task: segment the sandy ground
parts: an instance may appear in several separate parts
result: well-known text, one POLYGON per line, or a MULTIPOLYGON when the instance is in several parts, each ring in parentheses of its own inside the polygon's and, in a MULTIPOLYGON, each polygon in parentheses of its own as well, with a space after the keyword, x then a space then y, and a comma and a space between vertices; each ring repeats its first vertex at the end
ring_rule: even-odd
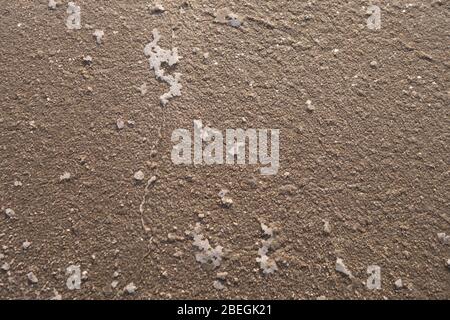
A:
POLYGON ((165 13, 151 13, 147 1, 75 1, 81 8, 82 30, 67 30, 67 1, 50 11, 45 0, 0 1, 0 208, 0 297, 4 299, 164 299, 168 298, 337 299, 384 299, 450 299, 449 245, 438 239, 438 233, 450 234, 449 195, 449 39, 450 5, 448 1, 382 1, 382 30, 369 30, 366 25, 368 1, 255 1, 162 1, 165 13), (192 128, 194 118, 216 128, 280 128, 280 172, 274 176, 261 176, 257 166, 178 166, 171 163, 171 132, 178 128, 192 128), (182 73, 183 93, 161 108, 159 98, 169 87, 156 79, 143 52, 155 27, 160 31, 162 48, 177 47, 182 59, 168 70, 182 73), (211 245, 224 247, 224 259, 217 270, 197 262, 189 231, 199 222, 211 245), (263 236, 261 221, 277 229, 277 241, 269 256, 275 260, 279 269, 271 275, 263 274, 256 260, 263 236), (214 22, 216 11, 226 6, 244 21, 240 28, 214 22), (84 274, 80 290, 68 290, 66 268, 78 264, 84 274), (369 291, 365 285, 370 264, 381 267, 382 289, 369 291), (354 276, 354 280, 335 271, 336 258, 341 258, 354 276), (230 189, 231 207, 222 206, 218 193, 223 189, 230 189), (95 29, 104 29, 103 44, 97 45, 92 34, 95 29), (146 179, 138 184, 132 176, 141 169, 146 179), (147 179, 154 175, 158 180, 145 191, 147 179), (124 288, 132 282, 137 289, 131 294, 124 288), (117 129, 117 119, 125 121, 124 129, 117 129), (144 96, 138 88, 145 83, 148 90, 144 96), (82 61, 88 55, 93 59, 89 66, 82 61), (142 216, 138 210, 146 193, 142 216), (330 225, 329 233, 323 231, 325 221, 330 225), (217 272, 223 288, 217 289, 217 272), (315 110, 309 110, 306 101, 310 100, 315 110), (59 179, 67 171, 71 178, 59 179), (401 278, 401 289, 393 284, 401 278))

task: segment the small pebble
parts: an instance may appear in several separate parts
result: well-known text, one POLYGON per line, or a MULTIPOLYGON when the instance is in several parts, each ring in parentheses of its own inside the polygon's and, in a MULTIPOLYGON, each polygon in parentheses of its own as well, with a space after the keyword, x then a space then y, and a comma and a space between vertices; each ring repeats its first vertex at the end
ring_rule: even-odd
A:
POLYGON ((402 279, 397 279, 399 280, 396 280, 394 284, 396 289, 399 290, 403 288, 403 283, 402 279))
POLYGON ((221 280, 225 280, 227 278, 228 274, 227 272, 218 272, 216 276, 217 278, 221 280))
POLYGON ((450 245, 450 236, 446 235, 446 233, 438 233, 438 238, 442 244, 449 245, 450 245))
POLYGON ((134 174, 134 179, 137 181, 143 181, 145 177, 145 174, 140 170, 138 171, 134 174))
POLYGON ((96 40, 96 42, 99 46, 102 42, 102 40, 104 35, 104 31, 98 29, 94 31, 93 35, 95 38, 96 40))
POLYGON ((156 3, 150 10, 152 14, 160 14, 165 12, 165 9, 160 3, 156 3))
POLYGON ((122 130, 125 126, 125 123, 123 119, 117 119, 116 124, 118 130, 122 130))
POLYGON ((308 100, 306 101, 307 111, 311 112, 315 111, 315 106, 313 105, 312 104, 311 100, 308 100))
POLYGON ((6 262, 2 264, 1 269, 4 271, 9 271, 10 268, 10 264, 6 262))
POLYGON ((27 274, 27 277, 28 281, 32 284, 37 284, 38 282, 38 280, 36 276, 33 272, 31 272, 27 274))
POLYGON ((17 217, 14 210, 13 210, 9 208, 8 207, 5 211, 6 216, 11 219, 15 219, 17 217))
POLYGON ((222 283, 221 281, 217 280, 215 280, 213 284, 214 288, 218 290, 224 290, 225 288, 225 287, 222 283))
POLYGON ((342 259, 338 258, 337 258, 335 267, 336 271, 341 273, 349 277, 349 278, 353 278, 353 277, 352 273, 348 270, 344 263, 342 259))
POLYGON ((324 221, 324 233, 328 235, 331 233, 331 227, 329 222, 328 221, 324 221))
POLYGON ((229 208, 233 205, 233 200, 229 197, 224 196, 226 197, 221 198, 221 202, 224 207, 229 208))
POLYGON ((25 241, 24 243, 23 241, 22 247, 25 251, 26 250, 31 246, 31 242, 27 241, 25 241))
POLYGON ((50 10, 55 10, 57 8, 57 4, 55 0, 49 0, 48 7, 50 10))
POLYGON ((93 61, 92 57, 88 55, 84 57, 83 58, 83 63, 86 65, 91 65, 93 61))
POLYGON ((133 282, 131 283, 129 283, 124 289, 125 292, 131 295, 136 293, 137 288, 134 284, 133 282))

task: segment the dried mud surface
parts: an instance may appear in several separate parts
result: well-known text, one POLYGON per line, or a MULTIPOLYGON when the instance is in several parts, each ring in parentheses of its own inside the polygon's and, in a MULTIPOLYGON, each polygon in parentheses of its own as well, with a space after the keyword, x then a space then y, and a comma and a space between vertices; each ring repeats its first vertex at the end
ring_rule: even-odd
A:
POLYGON ((83 29, 71 32, 65 27, 67 1, 55 10, 48 10, 46 1, 0 1, 0 22, 0 265, 9 264, 8 270, 0 270, 0 299, 49 299, 60 293, 63 299, 165 299, 170 298, 317 299, 384 299, 450 299, 450 273, 444 262, 450 258, 450 247, 440 242, 437 233, 450 233, 449 198, 449 32, 450 7, 448 1, 402 1, 382 2, 382 29, 374 32, 366 27, 368 1, 162 1, 166 12, 152 15, 144 1, 80 1, 83 29), (191 128, 194 118, 216 128, 280 128, 280 170, 277 176, 261 176, 257 166, 177 166, 171 163, 171 132, 178 128, 191 128), (167 91, 167 85, 156 80, 143 51, 155 27, 162 34, 160 45, 165 48, 177 47, 182 58, 173 70, 182 73, 183 94, 161 108, 158 97, 167 91), (227 253, 219 269, 211 270, 195 261, 195 249, 186 233, 199 221, 212 245, 222 245, 227 253), (263 237, 260 221, 277 226, 278 234, 277 250, 270 255, 276 259, 279 271, 263 276, 255 259, 263 237), (150 231, 144 231, 139 210, 146 184, 133 181, 133 174, 139 170, 158 179, 148 192, 143 218, 150 231), (226 7, 246 19, 240 28, 214 22, 214 11, 226 7), (69 265, 78 265, 87 273, 80 290, 68 291, 65 271, 69 265), (382 290, 370 291, 365 286, 368 265, 381 266, 382 290), (336 258, 341 257, 356 279, 351 280, 335 271, 336 258), (220 205, 219 190, 228 188, 233 204, 229 209, 220 205), (227 272, 224 290, 217 290, 213 285, 217 272, 227 272), (95 28, 105 30, 104 42, 99 47, 91 35, 95 28), (134 294, 127 294, 123 289, 131 282, 138 288, 134 294), (135 121, 118 131, 116 120, 135 121), (91 55, 92 66, 83 66, 83 57, 91 55), (10 207, 18 219, 8 218, 4 211, 10 207), (146 82, 149 91, 144 95, 137 89, 146 82), (59 181, 64 171, 72 174, 68 181, 59 181), (310 99, 316 110, 309 111, 304 102, 310 99), (324 233, 324 221, 330 222, 331 233, 324 233), (39 282, 32 283, 27 275, 32 271, 39 282), (404 288, 396 289, 393 282, 403 280, 404 288), (113 281, 119 281, 116 289, 110 287, 113 281))

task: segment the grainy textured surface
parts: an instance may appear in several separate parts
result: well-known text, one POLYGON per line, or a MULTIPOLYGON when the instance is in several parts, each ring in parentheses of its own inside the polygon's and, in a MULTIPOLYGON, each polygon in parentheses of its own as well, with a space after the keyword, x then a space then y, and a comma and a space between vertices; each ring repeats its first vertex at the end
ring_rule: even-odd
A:
POLYGON ((450 256, 450 247, 439 242, 437 232, 450 233, 449 198, 449 1, 391 1, 382 3, 382 30, 372 31, 366 27, 366 1, 162 1, 166 11, 160 15, 151 14, 144 1, 76 1, 81 7, 83 29, 71 32, 65 27, 67 1, 52 12, 44 0, 0 1, 0 208, 0 264, 9 263, 9 271, 0 270, 0 298, 49 299, 58 291, 64 299, 229 298, 365 298, 369 299, 450 298, 450 274, 444 263, 450 256), (191 128, 195 118, 216 128, 280 128, 281 167, 278 176, 262 177, 255 166, 174 166, 170 159, 172 129, 191 128), (183 94, 161 109, 158 97, 167 91, 167 85, 156 81, 143 52, 154 27, 159 29, 162 48, 178 47, 182 60, 173 69, 182 73, 183 94), (208 270, 195 261, 195 249, 185 231, 191 229, 199 221, 212 245, 223 245, 227 254, 219 270, 208 270), (262 275, 256 260, 262 234, 259 220, 278 226, 278 249, 270 255, 276 259, 280 270, 269 276, 262 275), (149 190, 143 218, 150 231, 145 233, 139 212, 145 186, 132 181, 137 170, 159 178, 149 190), (80 290, 67 290, 65 269, 75 263, 89 273, 80 290), (241 28, 214 23, 214 11, 226 7, 246 18, 241 28), (377 264, 382 270, 382 290, 370 291, 365 288, 367 266, 377 264), (352 281, 334 271, 336 258, 341 258, 357 280, 352 281), (230 209, 221 206, 217 193, 226 187, 234 203, 230 209), (216 290, 213 285, 217 272, 228 272, 225 290, 216 290), (91 33, 96 29, 105 30, 104 43, 98 47, 91 33), (135 126, 117 130, 116 119, 135 121, 135 126), (134 295, 124 294, 123 287, 132 282, 138 287, 134 295), (10 219, 3 213, 7 207, 13 209, 18 219, 10 219), (115 290, 109 287, 117 270, 119 285, 115 290), (323 220, 330 221, 331 234, 323 233, 323 220), (394 282, 401 278, 406 288, 395 291, 394 282), (148 92, 143 97, 137 88, 147 82, 148 92), (32 271, 39 281, 33 285, 26 276, 32 271), (82 64, 87 54, 94 60, 89 68, 82 64), (304 102, 311 100, 316 109, 309 113, 304 102), (68 182, 58 179, 66 171, 72 175, 68 182), (23 250, 25 240, 32 244, 23 250))

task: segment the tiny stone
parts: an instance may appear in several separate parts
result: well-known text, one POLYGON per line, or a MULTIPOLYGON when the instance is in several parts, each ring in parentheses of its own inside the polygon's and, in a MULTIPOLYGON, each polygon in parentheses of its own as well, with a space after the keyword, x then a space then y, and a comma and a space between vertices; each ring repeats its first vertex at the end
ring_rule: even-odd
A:
POLYGON ((16 214, 15 214, 14 210, 13 210, 9 208, 8 207, 5 211, 6 216, 11 219, 15 219, 16 218, 16 214))
POLYGON ((213 284, 214 288, 218 290, 224 290, 225 288, 226 287, 222 284, 223 283, 217 280, 215 280, 213 284))
POLYGON ((2 264, 1 269, 4 271, 8 271, 10 268, 10 264, 6 262, 2 264))
POLYGON ((14 180, 14 186, 17 187, 21 187, 22 186, 22 182, 16 180, 15 182, 14 180))
POLYGON ((313 105, 312 104, 311 100, 308 100, 306 101, 307 109, 310 113, 311 112, 315 111, 315 106, 313 105))
POLYGON ((125 124, 123 120, 124 119, 119 119, 116 121, 116 125, 118 130, 122 130, 125 126, 125 124))
POLYGON ((137 289, 138 288, 134 285, 133 281, 132 283, 129 283, 124 289, 126 293, 131 294, 129 295, 135 294, 135 293, 137 289))
POLYGON ((328 235, 331 233, 331 227, 329 222, 328 221, 324 221, 324 233, 328 235))
POLYGON ((36 284, 38 283, 38 279, 37 278, 33 272, 31 272, 27 274, 28 281, 32 284, 36 284))
POLYGON ((370 65, 372 68, 377 68, 378 66, 378 65, 377 61, 372 61, 371 60, 370 65))
POLYGON ((344 263, 342 259, 338 258, 337 258, 335 267, 336 271, 341 273, 349 277, 349 278, 353 278, 352 274, 351 273, 347 268, 344 263))
POLYGON ((102 42, 102 40, 104 35, 104 31, 102 30, 97 29, 93 34, 93 36, 96 38, 96 42, 99 46, 102 42))
POLYGON ((403 283, 402 279, 397 279, 399 280, 396 280, 394 284, 396 289, 399 290, 403 288, 403 283))
POLYGON ((227 208, 230 208, 233 204, 233 200, 231 198, 227 197, 223 197, 221 200, 222 205, 227 208))
POLYGON ((137 181, 143 181, 145 177, 145 174, 140 170, 138 171, 134 174, 134 179, 137 181))
POLYGON ((113 280, 115 281, 112 281, 111 286, 112 289, 118 288, 117 287, 119 283, 117 280, 113 280))
POLYGON ((83 56, 83 61, 85 65, 91 65, 93 61, 92 57, 88 55, 84 57, 83 56))
POLYGON ((442 244, 449 245, 450 245, 450 236, 446 235, 446 233, 438 233, 438 238, 442 244))
POLYGON ((57 6, 57 4, 55 0, 49 0, 48 7, 50 10, 55 10, 57 6))
POLYGON ((88 278, 88 272, 87 271, 83 271, 81 277, 82 280, 87 280, 88 278))
POLYGON ((225 280, 227 278, 228 274, 227 272, 218 272, 216 276, 217 278, 221 280, 225 280))
POLYGON ((446 262, 446 267, 450 269, 450 259, 447 259, 446 262))
POLYGON ((118 278, 120 274, 118 273, 120 272, 116 271, 113 273, 113 278, 118 278))
POLYGON ((152 10, 150 10, 152 14, 161 14, 161 13, 165 12, 165 8, 159 3, 157 3, 150 9, 152 10))
POLYGON ((31 246, 31 242, 27 241, 25 241, 24 243, 23 241, 22 247, 25 251, 26 250, 31 246))

